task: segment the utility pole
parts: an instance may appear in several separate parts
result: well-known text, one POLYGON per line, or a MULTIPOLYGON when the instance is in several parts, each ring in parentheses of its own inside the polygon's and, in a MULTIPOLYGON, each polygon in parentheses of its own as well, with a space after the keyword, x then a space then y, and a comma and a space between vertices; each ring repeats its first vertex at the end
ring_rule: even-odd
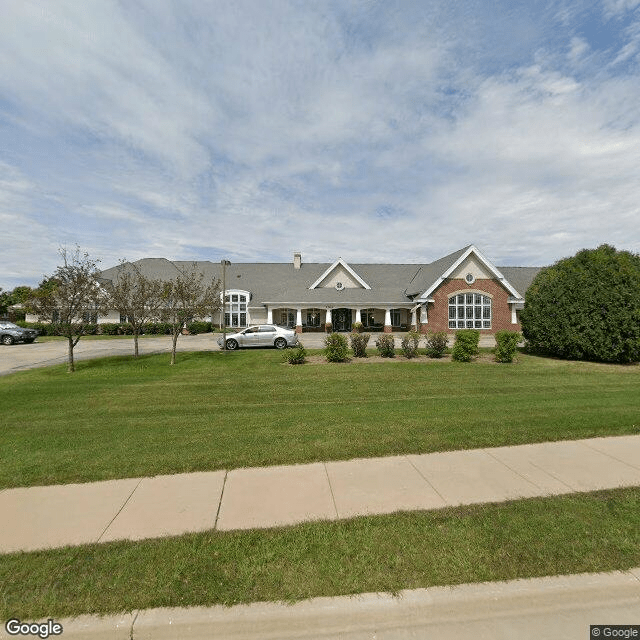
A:
POLYGON ((230 266, 231 262, 227 260, 221 260, 222 270, 223 287, 222 296, 222 312, 223 334, 223 349, 226 353, 227 350, 226 337, 226 274, 226 267, 230 266))

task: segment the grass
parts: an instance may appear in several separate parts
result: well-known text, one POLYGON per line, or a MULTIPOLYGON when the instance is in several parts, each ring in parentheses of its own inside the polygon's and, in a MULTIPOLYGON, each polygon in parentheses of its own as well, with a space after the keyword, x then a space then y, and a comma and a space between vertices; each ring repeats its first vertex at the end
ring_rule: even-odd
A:
POLYGON ((327 596, 376 591, 398 592, 402 589, 541 576, 553 574, 621 570, 640 565, 640 488, 634 488, 468 507, 357 518, 345 521, 312 523, 287 528, 238 532, 210 532, 138 542, 122 542, 0 556, 0 620, 15 617, 25 620, 93 613, 112 613, 152 607, 226 604, 273 600, 293 601, 321 595, 327 596))
POLYGON ((16 373, 0 378, 0 488, 100 480, 171 473, 451 450, 635 433, 640 433, 640 367, 559 361, 520 354, 517 365, 500 365, 486 361, 468 364, 399 358, 383 363, 287 366, 278 351, 248 351, 231 353, 211 352, 180 354, 176 366, 167 366, 167 355, 143 356, 136 360, 129 356, 77 362, 77 372, 67 375, 65 365, 16 373))

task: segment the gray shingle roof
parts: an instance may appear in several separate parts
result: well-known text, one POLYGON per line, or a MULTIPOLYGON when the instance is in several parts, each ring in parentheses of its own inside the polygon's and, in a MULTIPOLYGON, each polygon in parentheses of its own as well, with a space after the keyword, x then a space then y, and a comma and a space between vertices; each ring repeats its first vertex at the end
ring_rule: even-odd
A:
POLYGON ((516 290, 523 297, 535 277, 542 267, 497 267, 498 269, 516 290))
MULTIPOLYGON (((302 263, 300 269, 295 269, 292 263, 233 263, 226 268, 226 288, 250 291, 253 305, 266 303, 279 304, 301 303, 311 306, 356 304, 366 306, 385 303, 406 305, 411 304, 412 298, 424 292, 445 272, 456 262, 469 247, 465 247, 429 264, 396 264, 348 263, 351 267, 372 289, 348 288, 338 291, 334 288, 308 289, 333 263, 302 263)), ((207 278, 222 279, 222 268, 220 264, 209 261, 170 261, 163 258, 146 258, 134 262, 143 274, 149 277, 164 279, 175 278, 179 269, 189 269, 193 265, 204 273, 207 278)), ((540 268, 528 267, 500 267, 499 270, 522 296, 540 268)), ((118 274, 118 266, 102 271, 103 279, 116 279, 118 274)))

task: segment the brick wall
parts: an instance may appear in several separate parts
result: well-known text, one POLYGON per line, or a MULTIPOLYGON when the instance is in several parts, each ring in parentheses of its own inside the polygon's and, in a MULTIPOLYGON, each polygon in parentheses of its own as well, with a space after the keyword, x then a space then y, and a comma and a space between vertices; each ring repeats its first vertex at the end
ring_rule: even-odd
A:
POLYGON ((463 279, 455 279, 444 282, 432 295, 434 302, 428 304, 428 324, 423 324, 421 328, 422 332, 433 331, 454 331, 448 327, 448 298, 455 293, 478 292, 490 296, 492 300, 492 329, 480 329, 481 333, 487 333, 491 334, 504 329, 515 331, 520 331, 520 324, 511 324, 511 309, 508 302, 509 292, 495 280, 487 279, 476 279, 474 283, 470 285, 463 279))

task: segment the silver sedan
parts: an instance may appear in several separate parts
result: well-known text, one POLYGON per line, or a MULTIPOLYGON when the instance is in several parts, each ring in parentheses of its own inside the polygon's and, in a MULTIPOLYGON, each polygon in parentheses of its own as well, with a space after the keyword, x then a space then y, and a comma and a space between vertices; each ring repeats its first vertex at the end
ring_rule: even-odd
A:
MULTIPOLYGON (((226 346, 227 350, 234 350, 244 347, 274 347, 280 349, 298 345, 298 336, 293 330, 275 325, 269 324, 264 325, 254 325, 236 333, 228 334, 226 340, 226 346)), ((223 349, 223 338, 222 336, 217 339, 218 345, 223 349)))

